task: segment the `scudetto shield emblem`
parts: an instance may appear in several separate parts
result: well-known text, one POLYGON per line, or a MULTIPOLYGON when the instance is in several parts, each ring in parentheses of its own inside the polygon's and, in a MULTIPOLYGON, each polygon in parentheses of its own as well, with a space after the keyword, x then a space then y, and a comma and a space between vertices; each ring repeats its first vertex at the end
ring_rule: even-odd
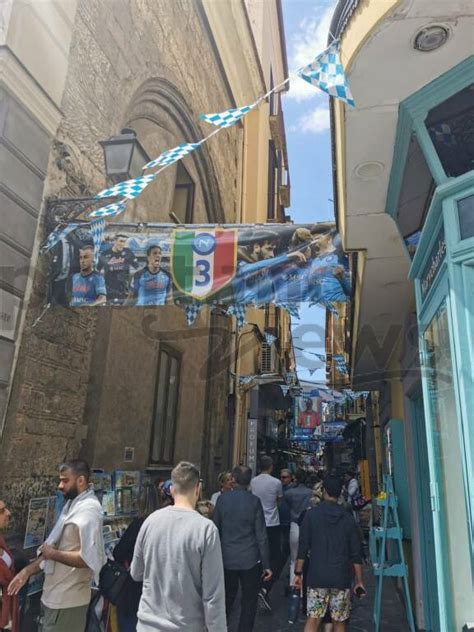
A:
POLYGON ((231 282, 236 274, 237 256, 237 229, 212 228, 197 228, 195 229, 183 229, 173 231, 171 258, 171 272, 176 288, 184 294, 199 300, 204 300, 219 291, 231 282))

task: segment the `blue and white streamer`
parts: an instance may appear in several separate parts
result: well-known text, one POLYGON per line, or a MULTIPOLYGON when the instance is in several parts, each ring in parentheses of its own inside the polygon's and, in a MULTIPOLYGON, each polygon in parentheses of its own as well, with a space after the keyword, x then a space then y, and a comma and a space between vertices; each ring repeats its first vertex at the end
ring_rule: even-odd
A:
POLYGON ((185 304, 184 309, 187 321, 188 326, 192 326, 198 316, 204 305, 204 304, 198 301, 193 300, 189 303, 185 304))
POLYGON ((314 61, 298 71, 297 74, 303 79, 312 85, 326 92, 331 96, 344 102, 355 108, 355 103, 346 78, 343 66, 340 59, 340 44, 337 39, 324 51, 315 58, 314 61))
POLYGON ((289 315, 297 319, 300 319, 299 311, 298 306, 294 303, 277 303, 276 305, 281 308, 287 311, 289 315))
POLYGON ((226 315, 235 316, 237 321, 237 325, 239 329, 243 327, 246 323, 246 310, 245 306, 238 304, 230 304, 226 311, 226 315))
POLYGON ((339 354, 335 354, 334 353, 333 358, 335 365, 336 370, 341 374, 348 374, 348 369, 343 355, 339 354))
POLYGON ((90 223, 90 227, 93 241, 94 249, 94 264, 97 265, 100 253, 100 249, 104 238, 106 223, 104 219, 99 219, 90 223))
POLYGON ((273 345, 277 338, 278 337, 268 332, 264 332, 264 335, 265 341, 269 347, 270 346, 273 345))
POLYGON ((77 228, 78 224, 70 224, 64 227, 57 226, 54 230, 48 237, 44 244, 40 247, 43 252, 46 252, 53 248, 61 239, 65 237, 76 228, 77 228))
POLYGON ((125 210, 126 206, 126 201, 122 201, 113 203, 95 210, 87 215, 91 218, 97 218, 112 217, 117 215, 121 213, 125 210))
POLYGON ((118 183, 112 187, 104 190, 97 194, 96 198, 102 199, 100 198, 119 196, 129 199, 134 199, 139 196, 144 189, 156 178, 158 172, 146 175, 118 183))
POLYGON ((238 108, 233 108, 220 113, 200 114, 199 119, 222 128, 226 128, 231 126, 238 122, 243 117, 255 107, 256 103, 238 108))
POLYGON ((147 169, 158 166, 168 166, 188 155, 200 146, 203 141, 195 143, 185 143, 164 152, 155 159, 146 164, 142 169, 147 169))

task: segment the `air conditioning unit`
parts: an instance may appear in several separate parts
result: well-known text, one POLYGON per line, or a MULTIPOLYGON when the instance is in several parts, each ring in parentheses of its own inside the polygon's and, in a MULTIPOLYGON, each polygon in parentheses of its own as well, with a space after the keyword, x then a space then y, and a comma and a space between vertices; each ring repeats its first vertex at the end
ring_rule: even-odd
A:
POLYGON ((278 364, 278 358, 277 351, 274 344, 270 345, 263 341, 261 348, 260 365, 260 374, 271 373, 277 373, 278 371, 277 362, 278 364))

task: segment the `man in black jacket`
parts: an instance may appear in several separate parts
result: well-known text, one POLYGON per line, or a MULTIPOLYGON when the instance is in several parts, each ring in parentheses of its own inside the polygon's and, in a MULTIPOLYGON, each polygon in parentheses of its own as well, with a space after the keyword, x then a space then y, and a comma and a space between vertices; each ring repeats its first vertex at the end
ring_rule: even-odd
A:
POLYGON ((295 567, 295 588, 302 589, 302 574, 304 561, 309 552, 309 568, 307 580, 307 606, 308 618, 303 632, 319 632, 322 620, 329 606, 334 632, 345 632, 350 613, 350 590, 352 583, 354 592, 359 588, 365 592, 362 573, 361 544, 355 520, 338 502, 342 487, 342 480, 338 477, 330 475, 324 479, 324 502, 307 512, 301 528, 297 560, 295 567), (355 578, 353 583, 352 570, 355 578))
POLYGON ((252 632, 256 615, 258 596, 262 578, 266 581, 270 580, 272 575, 269 562, 268 542, 264 514, 260 499, 248 491, 252 473, 250 468, 238 465, 232 472, 235 483, 233 493, 223 494, 218 498, 213 515, 213 520, 219 531, 222 549, 224 566, 227 617, 228 617, 240 584, 242 593, 239 632, 252 632))

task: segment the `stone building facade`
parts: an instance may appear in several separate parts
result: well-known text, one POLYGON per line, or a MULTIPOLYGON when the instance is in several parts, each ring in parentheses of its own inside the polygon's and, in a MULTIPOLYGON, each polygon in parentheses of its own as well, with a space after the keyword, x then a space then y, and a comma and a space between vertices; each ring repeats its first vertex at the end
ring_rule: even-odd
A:
MULTIPOLYGON (((53 307, 45 311, 47 258, 37 255, 49 221, 48 200, 92 195, 106 185, 102 152, 98 143, 126 128, 133 128, 150 158, 180 143, 199 140, 211 130, 197 119, 201 112, 219 111, 254 100, 267 87, 250 19, 250 2, 230 1, 217 12, 212 0, 116 0, 112 3, 75 0, 41 2, 10 0, 2 11, 0 61, 0 157, 2 161, 1 206, 2 266, 11 276, 2 275, 0 290, 18 307, 17 325, 0 333, 2 364, 0 379, 4 417, 0 447, 0 495, 10 503, 19 531, 24 525, 28 498, 51 493, 58 464, 67 457, 82 455, 95 467, 146 470, 157 476, 166 476, 174 462, 184 458, 198 462, 210 487, 218 471, 229 465, 232 455, 229 410, 229 368, 233 362, 235 332, 231 319, 204 309, 192 329, 187 327, 184 313, 173 305, 162 308, 84 308, 76 310, 53 307), (176 405, 168 411, 166 438, 156 415, 160 389, 176 389, 176 405), (167 442, 159 458, 151 459, 157 435, 167 442), (239 55, 231 51, 232 41, 239 41, 239 55)), ((218 135, 186 159, 166 170, 122 215, 121 222, 168 223, 176 201, 176 182, 183 177, 192 184, 194 197, 189 223, 240 222, 246 168, 269 159, 262 151, 252 156, 245 148, 243 123, 218 135)), ((271 10, 282 9, 277 1, 271 10)), ((265 178, 260 186, 269 190, 265 178)))

